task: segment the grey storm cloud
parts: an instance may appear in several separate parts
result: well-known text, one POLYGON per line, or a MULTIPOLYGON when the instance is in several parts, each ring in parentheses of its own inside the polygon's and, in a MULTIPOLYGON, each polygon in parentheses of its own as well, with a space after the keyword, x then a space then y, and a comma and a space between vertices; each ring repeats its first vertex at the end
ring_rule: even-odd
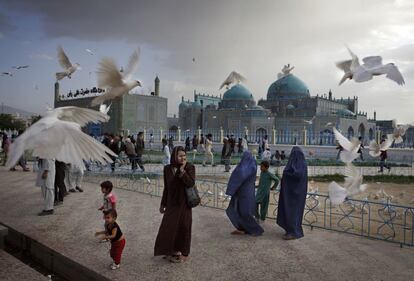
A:
MULTIPOLYGON (((296 66, 294 73, 307 83, 312 93, 325 93, 330 89, 340 96, 371 95, 379 89, 371 83, 357 85, 350 81, 338 88, 341 73, 335 66, 336 61, 350 58, 343 44, 348 44, 361 57, 384 53, 398 64, 414 60, 411 44, 395 39, 404 37, 399 31, 399 27, 414 27, 414 6, 409 1, 369 0, 334 1, 312 0, 277 1, 273 0, 252 1, 248 0, 206 1, 197 0, 109 1, 53 1, 9 1, 2 3, 12 10, 25 14, 38 16, 41 20, 44 34, 50 38, 68 37, 83 40, 120 40, 136 44, 144 44, 161 52, 161 73, 170 83, 164 87, 179 96, 178 89, 190 96, 193 87, 217 94, 218 87, 230 71, 237 70, 248 78, 247 85, 258 98, 265 97, 268 86, 274 81, 283 64, 290 63, 296 66)), ((386 89, 398 87, 389 82, 382 82, 386 89)), ((406 87, 410 87, 411 81, 407 81, 406 87)))

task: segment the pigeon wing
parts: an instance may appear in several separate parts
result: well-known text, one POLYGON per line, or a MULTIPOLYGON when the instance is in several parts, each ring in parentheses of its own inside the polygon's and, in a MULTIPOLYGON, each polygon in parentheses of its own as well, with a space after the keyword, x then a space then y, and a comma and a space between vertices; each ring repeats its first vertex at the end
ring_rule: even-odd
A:
POLYGON ((345 199, 347 195, 347 190, 334 181, 330 183, 328 187, 329 193, 329 197, 332 205, 338 205, 342 203, 345 199))
POLYGON ((123 78, 114 60, 109 58, 105 58, 100 61, 98 69, 97 68, 98 87, 102 88, 113 87, 119 87, 124 85, 124 83, 122 79, 123 78))
POLYGON ((398 68, 393 64, 389 64, 387 68, 387 72, 386 77, 391 80, 395 81, 398 85, 404 85, 405 83, 404 79, 398 68))
POLYGON ((380 56, 370 56, 363 58, 364 66, 369 67, 367 68, 372 68, 377 67, 382 65, 382 57, 380 56))
POLYGON ((344 136, 334 127, 333 130, 334 134, 336 139, 343 148, 347 151, 351 151, 352 149, 352 143, 344 136))
POLYGON ((338 62, 337 61, 336 65, 339 69, 343 70, 345 73, 350 72, 351 72, 351 69, 350 69, 352 62, 352 60, 346 60, 338 62))
POLYGON ((68 106, 66 107, 62 107, 54 109, 50 114, 57 113, 58 119, 66 121, 74 122, 78 124, 82 127, 91 122, 96 124, 100 122, 105 122, 109 121, 109 116, 105 113, 91 109, 85 108, 81 108, 73 106, 68 106))
POLYGON ((129 80, 136 71, 138 67, 140 53, 140 49, 136 49, 132 54, 129 59, 128 65, 127 66, 123 73, 123 76, 125 80, 129 80))
POLYGON ((59 46, 57 50, 58 54, 58 61, 62 68, 67 69, 73 66, 72 65, 72 64, 61 46, 59 46))

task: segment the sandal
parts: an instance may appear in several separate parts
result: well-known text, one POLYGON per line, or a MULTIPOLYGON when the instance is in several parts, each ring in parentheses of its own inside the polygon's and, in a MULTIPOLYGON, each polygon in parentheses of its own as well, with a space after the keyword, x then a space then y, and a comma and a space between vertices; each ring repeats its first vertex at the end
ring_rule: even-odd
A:
POLYGON ((233 235, 243 235, 246 233, 244 231, 236 230, 230 233, 233 235))
POLYGON ((173 256, 170 258, 170 262, 175 263, 183 263, 187 261, 188 259, 188 255, 187 257, 185 256, 180 255, 178 256, 173 256))

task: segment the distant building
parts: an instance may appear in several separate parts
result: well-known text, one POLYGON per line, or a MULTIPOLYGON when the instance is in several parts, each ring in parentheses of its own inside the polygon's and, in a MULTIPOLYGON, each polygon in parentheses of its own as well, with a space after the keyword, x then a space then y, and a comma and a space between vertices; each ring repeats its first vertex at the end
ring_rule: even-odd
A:
MULTIPOLYGON (((107 105, 111 105, 111 109, 108 113, 110 117, 109 122, 100 124, 90 124, 84 129, 87 133, 95 135, 100 135, 106 132, 120 134, 134 134, 140 131, 145 131, 149 134, 154 131, 167 130, 167 98, 161 97, 159 95, 160 80, 157 76, 155 79, 155 91, 149 95, 135 94, 127 94, 119 99, 106 102, 107 105)), ((71 91, 65 95, 60 93, 59 88, 59 83, 55 82, 55 98, 54 107, 75 106, 99 110, 99 106, 93 107, 90 106, 92 100, 105 91, 96 88, 90 89, 83 89, 72 92, 71 91)))

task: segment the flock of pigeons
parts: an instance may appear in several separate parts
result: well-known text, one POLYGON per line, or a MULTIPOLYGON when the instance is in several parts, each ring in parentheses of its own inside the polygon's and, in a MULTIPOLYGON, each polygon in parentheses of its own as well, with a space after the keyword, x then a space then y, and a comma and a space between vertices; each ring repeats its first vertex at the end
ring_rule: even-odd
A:
MULTIPOLYGON (((139 60, 139 50, 135 50, 131 56, 128 64, 125 70, 120 70, 113 59, 109 58, 104 58, 100 61, 97 72, 98 87, 106 89, 101 95, 92 100, 91 105, 95 106, 99 105, 99 111, 91 109, 81 108, 73 106, 62 107, 48 110, 45 116, 31 126, 13 142, 10 148, 10 155, 6 163, 7 167, 12 167, 18 162, 25 150, 31 150, 33 156, 45 159, 54 159, 71 164, 85 170, 84 161, 95 161, 99 163, 112 162, 111 156, 116 156, 111 150, 90 136, 82 132, 81 128, 90 122, 94 123, 105 122, 109 121, 108 113, 110 109, 111 105, 107 106, 104 102, 116 99, 127 93, 132 89, 141 85, 140 81, 131 79, 137 69, 139 60)), ((56 79, 61 80, 66 77, 70 79, 73 74, 80 68, 80 64, 76 63, 72 64, 65 52, 63 48, 59 46, 57 51, 58 55, 58 62, 64 70, 56 73, 56 79)), ((85 50, 92 55, 95 54, 90 49, 85 50)), ((29 66, 22 66, 15 69, 21 69, 29 66)))
MULTIPOLYGON (((356 138, 348 139, 344 136, 333 126, 333 131, 336 139, 343 150, 340 154, 341 161, 345 163, 345 181, 343 187, 334 181, 330 183, 328 188, 330 200, 333 205, 338 205, 344 202, 347 198, 363 192, 367 189, 367 185, 363 183, 363 176, 361 170, 354 166, 352 162, 359 157, 358 152, 361 146, 360 140, 356 138)), ((406 131, 409 125, 405 126, 396 125, 394 120, 394 131, 392 134, 388 134, 384 140, 379 144, 374 140, 371 141, 369 145, 369 154, 375 158, 380 157, 382 151, 386 151, 391 147, 393 143, 397 144, 402 142, 406 131)), ((382 189, 382 195, 386 194, 382 189)))

